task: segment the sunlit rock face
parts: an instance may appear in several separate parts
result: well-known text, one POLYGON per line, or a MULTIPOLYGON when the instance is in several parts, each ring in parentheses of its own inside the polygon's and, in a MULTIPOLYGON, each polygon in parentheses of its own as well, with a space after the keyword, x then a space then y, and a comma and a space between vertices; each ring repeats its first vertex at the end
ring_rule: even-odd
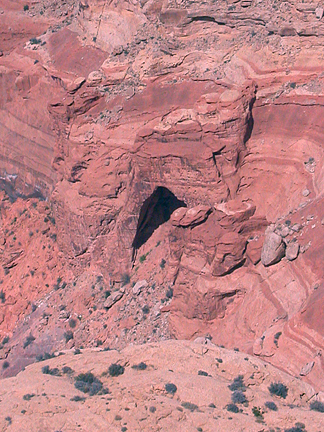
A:
POLYGON ((322 69, 324 26, 318 10, 295 3, 229 1, 208 3, 160 1, 130 2, 78 1, 54 4, 41 0, 24 10, 24 2, 5 2, 0 11, 0 180, 1 194, 0 268, 1 288, 0 338, 9 335, 12 341, 1 348, 2 358, 8 357, 15 372, 29 362, 45 347, 49 351, 70 346, 88 345, 104 342, 112 347, 173 337, 189 339, 209 334, 214 342, 259 356, 295 375, 321 388, 323 372, 319 354, 324 345, 322 331, 323 275, 322 224, 324 95, 322 69), (277 240, 281 252, 273 259, 261 259, 270 235, 277 240), (22 344, 31 331, 36 341, 24 349, 22 344), (71 319, 77 319, 73 338, 67 337, 71 319), (131 284, 145 281, 135 293, 131 284))

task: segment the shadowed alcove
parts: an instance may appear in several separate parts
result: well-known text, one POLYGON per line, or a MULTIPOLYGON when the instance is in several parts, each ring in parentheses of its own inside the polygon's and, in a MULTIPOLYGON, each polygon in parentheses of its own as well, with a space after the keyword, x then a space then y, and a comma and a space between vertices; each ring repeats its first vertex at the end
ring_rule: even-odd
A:
POLYGON ((154 191, 144 202, 141 208, 135 237, 132 244, 134 253, 138 249, 145 243, 159 226, 170 219, 171 214, 179 207, 186 207, 185 203, 177 198, 169 189, 159 186, 154 191))

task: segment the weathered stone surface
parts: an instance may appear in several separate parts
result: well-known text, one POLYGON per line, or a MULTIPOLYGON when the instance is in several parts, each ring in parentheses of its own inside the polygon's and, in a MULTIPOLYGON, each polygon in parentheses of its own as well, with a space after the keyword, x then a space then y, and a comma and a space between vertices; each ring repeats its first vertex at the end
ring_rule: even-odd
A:
POLYGON ((265 238, 261 254, 261 261, 264 266, 269 266, 277 263, 284 257, 285 253, 285 245, 281 237, 275 233, 268 233, 265 238))
POLYGON ((286 247, 285 254, 286 258, 290 261, 292 261, 296 259, 298 255, 299 251, 299 246, 298 242, 289 242, 286 247))
MULTIPOLYGON (((303 365, 323 347, 323 316, 324 298, 320 283, 324 279, 322 234, 324 177, 323 173, 324 85, 322 70, 324 31, 322 19, 316 18, 317 3, 263 2, 195 2, 125 1, 102 4, 94 0, 59 2, 54 6, 47 0, 34 1, 25 12, 23 1, 1 3, 0 112, 0 186, 7 194, 1 193, 0 260, 1 293, 0 340, 10 337, 0 350, 0 357, 11 363, 1 374, 13 374, 41 354, 74 346, 99 346, 101 342, 118 349, 128 344, 171 338, 192 338, 210 333, 213 343, 250 352, 263 335, 267 335, 261 354, 267 355, 268 361, 297 377, 303 365), (265 229, 272 222, 271 231, 284 226, 286 244, 290 245, 295 235, 303 252, 294 263, 284 260, 269 269, 259 264, 265 229), (103 310, 110 293, 119 293, 123 274, 132 280, 116 307, 103 310), (176 210, 190 216, 184 225, 172 225, 172 213, 176 210), (147 280, 148 285, 135 300, 131 285, 140 280, 147 280), (272 332, 275 322, 283 332, 278 347, 274 345, 272 332), (31 332, 36 341, 22 348, 31 332), (203 209, 197 217, 190 215, 191 209, 203 209), (72 328, 75 324, 72 340, 65 337, 72 328)), ((323 389, 323 366, 317 360, 306 380, 323 389)))
POLYGON ((141 293, 142 289, 146 287, 148 284, 146 280, 143 280, 136 282, 132 290, 134 295, 137 295, 141 293))

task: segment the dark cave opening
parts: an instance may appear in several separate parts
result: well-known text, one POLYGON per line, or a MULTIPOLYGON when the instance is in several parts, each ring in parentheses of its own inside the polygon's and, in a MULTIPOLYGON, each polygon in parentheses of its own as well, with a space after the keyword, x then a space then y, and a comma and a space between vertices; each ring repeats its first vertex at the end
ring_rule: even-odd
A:
POLYGON ((135 251, 141 247, 151 236, 156 229, 162 224, 169 220, 172 213, 179 207, 186 207, 185 203, 177 198, 169 189, 159 186, 154 191, 149 198, 145 200, 141 208, 135 237, 132 244, 133 250, 133 258, 135 255, 135 251))

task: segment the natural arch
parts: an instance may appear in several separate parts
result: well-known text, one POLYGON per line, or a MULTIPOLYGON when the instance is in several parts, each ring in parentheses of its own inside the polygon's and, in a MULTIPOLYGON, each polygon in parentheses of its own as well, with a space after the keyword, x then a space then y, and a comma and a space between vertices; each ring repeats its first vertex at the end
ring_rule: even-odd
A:
POLYGON ((159 186, 154 191, 149 198, 145 200, 141 208, 135 237, 132 244, 134 251, 142 246, 159 226, 170 219, 171 214, 179 207, 186 207, 185 203, 177 198, 171 191, 164 187, 159 186))

